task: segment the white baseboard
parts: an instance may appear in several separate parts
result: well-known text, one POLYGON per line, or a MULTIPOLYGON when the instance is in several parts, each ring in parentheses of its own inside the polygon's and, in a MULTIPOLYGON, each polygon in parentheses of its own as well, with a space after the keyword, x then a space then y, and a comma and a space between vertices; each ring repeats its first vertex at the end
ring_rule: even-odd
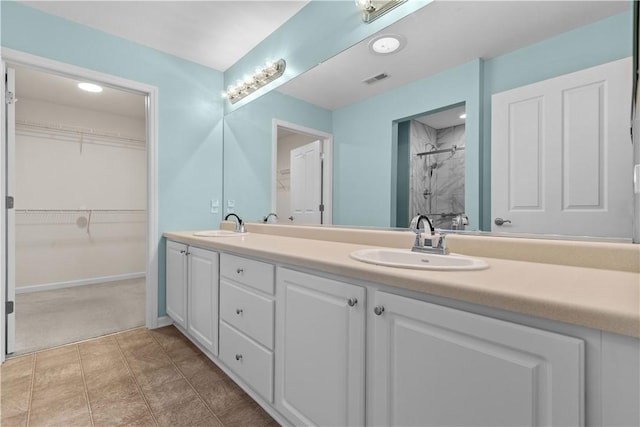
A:
POLYGON ((157 322, 157 326, 155 327, 159 328, 171 325, 173 324, 173 320, 168 316, 161 316, 163 317, 158 317, 157 322))
POLYGON ((15 287, 15 294, 34 292, 80 286, 96 284, 117 281, 144 278, 146 273, 142 272, 138 273, 130 273, 118 275, 99 277, 69 281, 25 286, 15 287))

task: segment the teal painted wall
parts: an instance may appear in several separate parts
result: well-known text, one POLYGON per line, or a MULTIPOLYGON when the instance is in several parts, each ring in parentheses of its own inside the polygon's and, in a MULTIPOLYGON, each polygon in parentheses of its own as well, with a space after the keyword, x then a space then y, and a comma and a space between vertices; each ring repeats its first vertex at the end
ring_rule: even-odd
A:
POLYGON ((225 210, 227 199, 235 202, 235 211, 240 217, 249 221, 257 221, 271 211, 272 153, 273 148, 272 137, 273 118, 279 120, 324 132, 330 133, 332 128, 331 112, 283 94, 273 91, 255 100, 246 106, 226 115, 224 119, 224 184, 225 210))
POLYGON ((178 58, 36 10, 15 2, 2 1, 1 46, 151 85, 158 87, 158 145, 157 149, 158 185, 158 217, 159 235, 151 237, 158 243, 159 274, 158 305, 159 316, 165 315, 165 253, 161 233, 172 230, 217 228, 222 214, 211 215, 209 206, 211 198, 222 200, 222 128, 223 104, 220 95, 223 85, 223 73, 178 58))
POLYGON ((454 104, 465 103, 467 115, 466 130, 465 197, 468 208, 467 213, 470 219, 470 229, 477 229, 479 224, 480 176, 480 105, 481 101, 480 72, 482 65, 480 59, 459 66, 334 111, 333 115, 334 151, 334 224, 387 227, 395 225, 396 213, 396 179, 394 123, 454 104))
POLYGON ((429 4, 433 0, 411 0, 397 7, 369 24, 363 23, 360 12, 355 6, 353 0, 312 0, 307 5, 228 69, 224 73, 225 88, 253 73, 257 67, 283 57, 287 63, 285 74, 273 82, 233 105, 226 103, 226 111, 230 112, 242 106, 324 61, 402 18, 429 4))

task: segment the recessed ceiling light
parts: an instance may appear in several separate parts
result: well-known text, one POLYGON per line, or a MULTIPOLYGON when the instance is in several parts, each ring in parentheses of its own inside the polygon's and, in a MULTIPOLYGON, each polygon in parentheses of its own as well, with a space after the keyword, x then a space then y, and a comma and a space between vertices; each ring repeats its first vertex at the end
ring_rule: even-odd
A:
POLYGON ((459 118, 462 119, 466 119, 466 113, 464 113, 460 115, 459 118))
POLYGON ((103 91, 103 88, 100 86, 92 83, 82 82, 83 83, 78 83, 78 88, 85 91, 94 93, 98 93, 103 91))
POLYGON ((406 43, 406 39, 402 36, 396 35, 388 35, 379 36, 373 39, 369 43, 369 48, 371 52, 377 55, 385 55, 389 54, 394 53, 400 50, 404 47, 406 43))

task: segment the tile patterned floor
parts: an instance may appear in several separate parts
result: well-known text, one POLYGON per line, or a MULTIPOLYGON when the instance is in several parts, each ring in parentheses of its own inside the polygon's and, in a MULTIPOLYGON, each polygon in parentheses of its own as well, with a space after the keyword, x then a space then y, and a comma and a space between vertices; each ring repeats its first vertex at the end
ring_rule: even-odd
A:
POLYGON ((269 427, 278 425, 274 420, 174 327, 170 326, 154 330, 140 328, 113 335, 10 359, 3 364, 0 371, 1 415, 0 423, 3 427, 24 426, 213 426, 246 426, 269 427))

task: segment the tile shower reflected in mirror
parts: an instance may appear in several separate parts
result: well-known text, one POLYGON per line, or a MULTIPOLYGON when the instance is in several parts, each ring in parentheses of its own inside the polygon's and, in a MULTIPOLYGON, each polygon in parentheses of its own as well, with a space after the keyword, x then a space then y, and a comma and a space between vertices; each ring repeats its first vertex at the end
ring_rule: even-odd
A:
POLYGON ((446 229, 461 228, 459 224, 453 222, 464 216, 465 206, 464 172, 465 166, 465 138, 464 105, 416 118, 410 121, 409 144, 410 168, 409 213, 411 217, 419 213, 425 214, 432 220, 434 227, 446 229))

